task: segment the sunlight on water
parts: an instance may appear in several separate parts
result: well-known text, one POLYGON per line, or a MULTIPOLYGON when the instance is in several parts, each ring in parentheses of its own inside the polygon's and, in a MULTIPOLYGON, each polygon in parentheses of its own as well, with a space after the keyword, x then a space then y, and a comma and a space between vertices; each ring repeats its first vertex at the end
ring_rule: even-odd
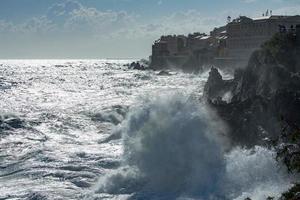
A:
POLYGON ((119 166, 122 152, 121 140, 101 142, 111 135, 111 130, 123 120, 129 107, 141 96, 160 93, 173 90, 182 90, 186 93, 200 89, 207 77, 177 73, 172 76, 157 76, 155 72, 129 70, 122 65, 131 61, 127 60, 1 60, 0 65, 0 90, 1 96, 0 103, 1 115, 0 140, 0 158, 1 162, 0 179, 0 198, 20 198, 40 196, 49 199, 57 198, 70 199, 80 199, 98 179, 98 178, 119 166))
MULTIPOLYGON (((174 73, 170 76, 158 76, 157 72, 128 70, 124 65, 131 60, 1 60, 0 65, 0 111, 0 199, 151 199, 189 199, 243 199, 250 196, 254 199, 262 199, 267 194, 276 196, 289 187, 291 179, 284 171, 280 171, 274 159, 272 151, 261 147, 250 150, 237 148, 227 152, 229 143, 225 140, 226 126, 218 118, 213 111, 197 102, 202 93, 203 87, 208 76, 208 72, 197 74, 174 73)), ((230 74, 225 74, 226 79, 230 78, 230 74)))

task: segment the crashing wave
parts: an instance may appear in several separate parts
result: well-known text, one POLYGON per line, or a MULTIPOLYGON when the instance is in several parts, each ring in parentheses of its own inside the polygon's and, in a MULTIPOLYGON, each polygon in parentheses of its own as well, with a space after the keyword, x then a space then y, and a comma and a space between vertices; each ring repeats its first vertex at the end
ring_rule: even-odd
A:
POLYGON ((101 178, 96 187, 96 193, 123 194, 132 194, 131 199, 184 199, 188 198, 197 199, 243 199, 250 197, 257 199, 265 199, 270 195, 276 197, 291 186, 291 178, 287 174, 284 168, 280 168, 275 160, 273 151, 263 147, 257 147, 250 149, 235 148, 227 152, 228 144, 224 136, 226 128, 224 125, 210 109, 203 105, 189 101, 181 95, 162 96, 144 100, 141 105, 134 108, 129 114, 126 121, 122 125, 123 152, 123 166, 101 178))

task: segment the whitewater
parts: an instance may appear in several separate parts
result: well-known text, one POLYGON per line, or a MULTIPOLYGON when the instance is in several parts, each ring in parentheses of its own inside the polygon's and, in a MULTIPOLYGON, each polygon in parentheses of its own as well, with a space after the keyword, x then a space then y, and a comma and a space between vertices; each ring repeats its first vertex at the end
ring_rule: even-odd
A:
MULTIPOLYGON (((0 199, 50 200, 55 199, 151 199, 169 200, 173 199, 226 200, 243 200, 249 196, 254 200, 263 200, 270 196, 278 198, 280 194, 292 186, 294 177, 288 174, 283 166, 277 163, 273 150, 259 146, 249 149, 238 147, 232 147, 226 137, 228 126, 220 120, 215 112, 199 100, 203 92, 204 85, 208 77, 208 72, 197 74, 187 74, 180 72, 171 72, 169 76, 160 76, 156 71, 140 71, 128 69, 125 65, 132 60, 0 60, 0 199)), ((231 78, 230 74, 223 72, 224 78, 231 78)))

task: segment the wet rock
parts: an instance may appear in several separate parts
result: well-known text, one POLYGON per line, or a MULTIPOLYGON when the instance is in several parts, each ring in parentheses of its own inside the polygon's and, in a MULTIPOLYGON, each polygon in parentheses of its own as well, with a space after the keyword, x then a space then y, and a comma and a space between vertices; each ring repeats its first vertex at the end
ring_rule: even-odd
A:
POLYGON ((231 98, 228 100, 224 98, 227 96, 225 95, 230 93, 231 94, 236 83, 234 80, 223 80, 222 77, 217 68, 213 67, 212 67, 210 72, 209 73, 209 77, 207 82, 205 85, 204 90, 204 94, 205 98, 209 99, 213 101, 218 101, 216 102, 222 103, 223 101, 227 102, 231 100, 231 98))
POLYGON ((163 76, 171 76, 171 74, 167 71, 161 70, 163 71, 161 71, 156 75, 163 76))
POLYGON ((280 134, 280 120, 282 117, 287 120, 298 125, 300 124, 300 87, 300 52, 299 47, 291 36, 287 35, 278 35, 268 42, 259 50, 253 53, 246 68, 236 70, 233 80, 223 80, 221 75, 216 68, 212 68, 207 82, 205 86, 204 96, 208 103, 215 108, 223 120, 227 122, 230 128, 230 136, 234 144, 250 146, 262 143, 264 137, 275 138, 280 134), (232 94, 230 102, 223 101, 224 93, 229 92, 232 94))
POLYGON ((299 200, 300 198, 300 184, 297 184, 288 191, 284 193, 283 192, 282 198, 281 196, 279 200, 299 200))
POLYGON ((129 69, 142 70, 146 70, 146 66, 144 64, 140 64, 140 62, 133 62, 129 65, 129 69))

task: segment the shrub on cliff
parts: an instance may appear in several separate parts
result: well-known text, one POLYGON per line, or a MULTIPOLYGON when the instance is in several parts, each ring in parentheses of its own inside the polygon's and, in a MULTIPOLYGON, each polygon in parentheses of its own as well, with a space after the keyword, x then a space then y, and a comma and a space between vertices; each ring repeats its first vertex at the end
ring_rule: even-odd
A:
POLYGON ((270 55, 277 64, 280 64, 290 69, 288 70, 294 72, 298 69, 296 69, 296 65, 299 64, 299 57, 298 59, 299 53, 300 53, 298 48, 297 50, 297 46, 296 35, 293 33, 287 33, 281 34, 283 33, 278 33, 273 36, 273 38, 262 45, 262 50, 264 54, 270 55))
POLYGON ((300 91, 300 52, 299 45, 296 41, 296 35, 293 33, 279 33, 274 35, 271 39, 262 45, 261 48, 253 53, 246 68, 242 74, 242 78, 235 93, 238 94, 232 99, 242 100, 242 101, 256 96, 260 96, 264 98, 272 98, 279 91, 285 90, 286 91, 300 91))

